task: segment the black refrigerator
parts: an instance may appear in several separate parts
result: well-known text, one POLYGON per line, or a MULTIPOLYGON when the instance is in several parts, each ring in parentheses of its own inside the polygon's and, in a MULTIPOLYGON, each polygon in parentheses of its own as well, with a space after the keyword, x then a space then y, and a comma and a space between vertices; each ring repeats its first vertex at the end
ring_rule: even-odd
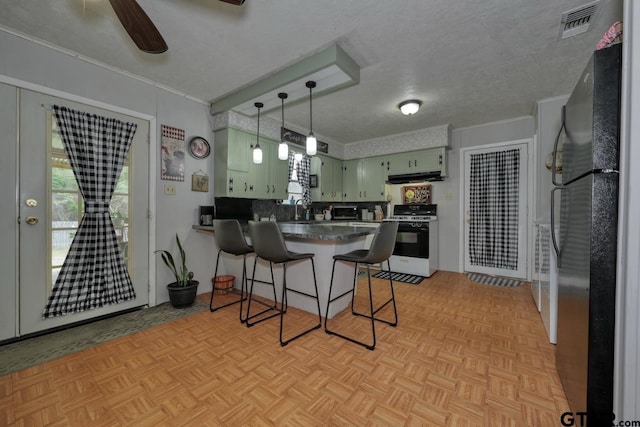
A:
POLYGON ((557 368, 572 412, 587 412, 588 426, 611 425, 613 409, 613 389, 618 193, 621 70, 622 66, 622 45, 618 44, 602 50, 595 51, 563 110, 563 122, 554 151, 562 151, 562 173, 553 176, 555 187, 552 193, 552 223, 557 223, 553 200, 560 192, 559 237, 554 243, 558 261, 558 322, 556 356, 557 368))

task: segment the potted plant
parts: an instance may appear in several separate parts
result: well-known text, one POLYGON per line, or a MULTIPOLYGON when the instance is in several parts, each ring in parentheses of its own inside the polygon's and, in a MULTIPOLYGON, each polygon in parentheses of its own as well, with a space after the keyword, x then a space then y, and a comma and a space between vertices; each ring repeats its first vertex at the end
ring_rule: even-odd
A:
POLYGON ((176 233, 176 239, 181 259, 181 263, 177 266, 171 253, 165 250, 156 250, 154 253, 160 252, 165 265, 169 268, 175 277, 176 281, 167 285, 170 301, 172 306, 177 308, 189 306, 193 304, 197 293, 198 281, 193 280, 193 273, 189 271, 186 266, 186 254, 182 246, 178 236, 176 233))

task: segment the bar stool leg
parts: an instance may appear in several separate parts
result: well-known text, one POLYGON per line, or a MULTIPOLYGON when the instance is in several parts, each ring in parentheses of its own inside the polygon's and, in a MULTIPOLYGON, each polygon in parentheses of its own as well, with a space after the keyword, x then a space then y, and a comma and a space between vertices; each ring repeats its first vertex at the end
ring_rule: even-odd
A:
MULTIPOLYGON (((385 307, 390 303, 392 303, 393 307, 394 318, 393 322, 383 319, 376 317, 374 317, 375 320, 389 325, 395 327, 397 326, 398 318, 393 282, 391 278, 390 264, 387 260, 389 270, 388 271, 391 295, 391 297, 380 306, 373 311, 373 315, 374 315, 385 307)), ((365 317, 369 317, 369 315, 364 313, 360 313, 353 311, 353 314, 358 316, 365 317)), ((370 276, 369 279, 369 288, 371 293, 371 287, 370 276)), ((368 273, 369 275, 369 265, 367 265, 368 273)))
POLYGON ((258 256, 256 256, 252 275, 251 286, 248 297, 247 312, 247 316, 244 323, 247 327, 251 327, 256 324, 279 315, 282 309, 278 310, 277 305, 277 299, 275 289, 275 283, 271 261, 270 263, 271 279, 272 279, 271 283, 261 281, 261 283, 270 284, 273 288, 274 301, 273 305, 266 304, 258 300, 257 302, 267 307, 263 310, 250 316, 250 309, 253 298, 253 290, 255 282, 256 282, 255 275, 258 258, 258 256), (250 320, 272 310, 276 312, 266 317, 261 318, 254 322, 250 322, 250 320))
POLYGON ((284 315, 286 308, 280 312, 280 333, 279 338, 281 346, 285 346, 290 342, 316 329, 319 329, 322 325, 319 301, 319 297, 315 272, 315 266, 312 258, 308 258, 311 260, 314 283, 315 295, 316 296, 292 289, 288 289, 286 279, 287 262, 284 262, 283 267, 282 302, 287 305, 287 292, 290 291, 316 299, 318 314, 318 324, 311 327, 286 340, 283 340, 283 333, 284 315))

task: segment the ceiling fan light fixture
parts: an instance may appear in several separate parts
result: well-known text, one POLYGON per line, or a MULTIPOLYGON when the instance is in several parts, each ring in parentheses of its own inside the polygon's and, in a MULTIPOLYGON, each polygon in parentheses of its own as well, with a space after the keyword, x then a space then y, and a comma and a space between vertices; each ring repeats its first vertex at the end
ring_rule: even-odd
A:
POLYGON ((313 133, 312 128, 312 91, 316 86, 316 82, 311 80, 306 82, 306 87, 309 88, 309 97, 310 119, 310 130, 306 140, 306 151, 307 155, 311 156, 316 155, 317 151, 317 141, 313 133))
POLYGON ((416 113, 419 109, 422 103, 421 101, 417 100, 408 100, 400 103, 398 106, 403 115, 412 115, 416 113))
POLYGON ((284 100, 288 97, 288 93, 281 92, 277 94, 281 101, 282 122, 281 133, 281 141, 278 147, 278 158, 281 160, 287 160, 289 156, 288 144, 282 137, 284 134, 283 129, 284 131, 284 100))
POLYGON ((261 164, 263 160, 263 153, 261 148, 259 144, 260 118, 260 110, 263 106, 263 103, 257 102, 253 105, 258 109, 257 121, 256 144, 253 150, 253 164, 261 164))

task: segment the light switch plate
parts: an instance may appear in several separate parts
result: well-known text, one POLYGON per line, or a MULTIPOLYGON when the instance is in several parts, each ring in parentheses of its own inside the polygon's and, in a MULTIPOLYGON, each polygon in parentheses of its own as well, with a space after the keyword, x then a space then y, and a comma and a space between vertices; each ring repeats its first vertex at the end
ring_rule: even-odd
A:
POLYGON ((167 195, 175 195, 176 193, 176 189, 175 184, 171 183, 167 183, 164 187, 164 194, 167 195))

